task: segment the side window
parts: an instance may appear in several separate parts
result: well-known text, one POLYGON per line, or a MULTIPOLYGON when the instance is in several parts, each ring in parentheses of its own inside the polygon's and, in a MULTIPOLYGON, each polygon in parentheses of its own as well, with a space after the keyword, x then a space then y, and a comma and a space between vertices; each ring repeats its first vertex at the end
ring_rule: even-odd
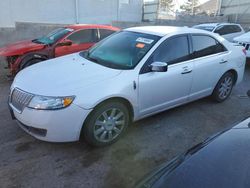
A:
POLYGON ((188 40, 187 36, 180 36, 169 39, 161 44, 159 48, 157 48, 153 55, 150 59, 152 63, 153 62, 159 61, 161 62, 165 62, 169 64, 169 65, 172 64, 188 60, 189 58, 189 51, 188 40))
POLYGON ((81 30, 74 33, 67 38, 72 41, 72 42, 76 44, 89 43, 95 43, 97 40, 97 30, 95 29, 84 29, 86 30, 81 30))
POLYGON ((213 54, 219 53, 227 50, 226 49, 226 48, 216 40, 213 38, 209 36, 203 35, 194 35, 192 36, 193 46, 193 57, 196 58, 197 58, 213 54))
POLYGON ((242 31, 240 27, 237 25, 231 25, 231 29, 232 33, 241 32, 242 31))
POLYGON ((107 37, 115 32, 116 31, 104 29, 99 29, 100 35, 100 40, 101 40, 107 37))
POLYGON ((161 44, 153 53, 147 61, 143 67, 140 74, 150 72, 150 69, 148 65, 152 64, 151 63, 159 61, 160 62, 165 62, 169 65, 188 60, 190 59, 189 48, 188 37, 186 36, 179 36, 172 38, 168 39, 161 44))
POLYGON ((219 26, 215 31, 215 33, 218 33, 220 35, 225 35, 229 33, 230 33, 230 28, 227 26, 219 26))
POLYGON ((241 28, 237 25, 226 25, 218 27, 215 31, 215 33, 217 33, 221 35, 231 34, 232 33, 241 32, 241 28))

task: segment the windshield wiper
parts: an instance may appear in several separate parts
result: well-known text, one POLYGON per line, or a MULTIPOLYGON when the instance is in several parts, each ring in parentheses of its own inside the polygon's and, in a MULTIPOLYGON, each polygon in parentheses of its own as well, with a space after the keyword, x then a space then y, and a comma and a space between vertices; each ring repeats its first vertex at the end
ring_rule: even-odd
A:
POLYGON ((100 61, 97 59, 93 58, 89 56, 86 57, 86 58, 91 61, 96 63, 100 64, 100 61))

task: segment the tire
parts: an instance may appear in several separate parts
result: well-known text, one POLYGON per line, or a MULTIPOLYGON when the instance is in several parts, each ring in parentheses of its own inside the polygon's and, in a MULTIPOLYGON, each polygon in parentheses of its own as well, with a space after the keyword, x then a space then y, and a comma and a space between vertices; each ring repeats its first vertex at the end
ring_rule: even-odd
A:
POLYGON ((122 103, 118 101, 113 101, 105 103, 104 103, 97 107, 90 115, 87 119, 86 123, 83 126, 83 134, 85 139, 90 145, 99 147, 109 145, 117 141, 123 134, 127 128, 130 121, 128 108, 122 103))
POLYGON ((218 102, 222 102, 226 100, 230 95, 231 94, 234 83, 234 78, 235 78, 234 74, 230 72, 226 72, 220 79, 217 84, 213 92, 212 96, 214 100, 218 102))
POLYGON ((21 62, 20 69, 21 70, 22 70, 28 67, 29 66, 33 65, 42 61, 44 60, 42 59, 32 59, 26 62, 22 63, 21 62))

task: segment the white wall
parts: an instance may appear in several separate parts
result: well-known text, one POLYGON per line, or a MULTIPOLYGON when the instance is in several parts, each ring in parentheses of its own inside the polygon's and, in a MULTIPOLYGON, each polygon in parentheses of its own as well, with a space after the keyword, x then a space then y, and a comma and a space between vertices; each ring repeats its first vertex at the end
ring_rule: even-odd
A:
POLYGON ((222 1, 221 4, 222 8, 221 6, 221 13, 226 14, 224 15, 237 14, 250 14, 250 1, 248 0, 220 0, 222 1))
POLYGON ((13 15, 11 14, 12 10, 11 5, 11 1, 0 1, 0 28, 1 26, 8 27, 12 27, 14 26, 13 19, 13 15))
POLYGON ((221 0, 221 13, 228 16, 229 20, 229 22, 236 22, 242 25, 247 32, 249 30, 250 22, 250 0, 221 0))
POLYGON ((142 13, 142 0, 0 0, 0 7, 1 8, 0 15, 0 27, 15 27, 15 22, 27 22, 42 23, 65 24, 69 24, 76 23, 78 18, 78 23, 96 23, 109 24, 113 21, 126 21, 137 22, 141 21, 142 13), (78 1, 78 12, 76 9, 76 1, 78 1))

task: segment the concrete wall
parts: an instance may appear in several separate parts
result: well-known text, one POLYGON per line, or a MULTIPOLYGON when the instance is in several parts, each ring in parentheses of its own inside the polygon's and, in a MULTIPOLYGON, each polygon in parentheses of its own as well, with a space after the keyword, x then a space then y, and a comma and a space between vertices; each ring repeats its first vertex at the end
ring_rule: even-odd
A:
POLYGON ((215 17, 203 16, 192 16, 187 15, 183 16, 178 16, 176 20, 169 19, 171 20, 164 19, 160 19, 156 20, 153 22, 137 22, 139 23, 131 22, 113 22, 113 25, 118 26, 116 27, 124 28, 136 26, 153 25, 160 25, 177 26, 181 26, 179 27, 186 26, 191 27, 195 25, 203 23, 220 22, 226 22, 228 21, 228 17, 224 16, 215 17))
MULTIPOLYGON (((56 28, 63 26, 65 25, 61 24, 53 24, 25 23, 21 23, 17 22, 14 28, 0 28, 0 47, 12 42, 28 39, 33 39, 48 33, 56 28)), ((160 25, 181 26, 191 26, 202 23, 211 22, 227 22, 227 17, 218 17, 196 16, 186 16, 184 17, 178 17, 177 20, 157 20, 154 22, 134 22, 118 21, 114 21, 113 20, 112 25, 122 28, 126 28, 135 26, 152 25, 160 25)))
POLYGON ((27 23, 16 23, 16 27, 12 28, 0 28, 0 47, 6 45, 6 44, 21 40, 32 39, 34 39, 40 36, 42 36, 59 27, 64 26, 63 24, 45 24, 27 23))
POLYGON ((142 15, 142 0, 131 0, 127 1, 117 0, 41 0, 1 0, 0 3, 1 10, 0 13, 0 27, 15 27, 16 22, 48 23, 59 24, 86 23, 97 23, 110 24, 113 20, 124 21, 134 21, 136 22, 141 21, 142 15))
POLYGON ((220 13, 225 15, 229 17, 229 21, 232 22, 240 23, 244 28, 249 28, 250 24, 250 1, 248 0, 221 0, 221 8, 220 13))

